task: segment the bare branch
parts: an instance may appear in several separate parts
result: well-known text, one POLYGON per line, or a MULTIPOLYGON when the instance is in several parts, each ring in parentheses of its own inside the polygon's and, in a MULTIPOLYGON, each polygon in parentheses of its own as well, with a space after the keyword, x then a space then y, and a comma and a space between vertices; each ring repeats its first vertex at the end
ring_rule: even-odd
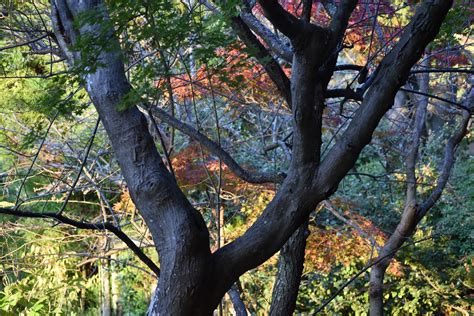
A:
MULTIPOLYGON (((468 129, 468 125, 470 120, 470 112, 464 110, 460 126, 451 138, 450 137, 445 147, 445 152, 443 161, 443 165, 441 168, 441 173, 436 186, 433 190, 430 195, 422 204, 417 215, 420 221, 427 212, 437 201, 440 197, 448 180, 451 173, 451 170, 454 164, 454 154, 457 147, 466 134, 468 129)), ((465 103, 470 107, 471 111, 473 110, 474 92, 472 88, 465 103)))
POLYGON ((291 63, 293 54, 291 44, 283 42, 282 38, 278 37, 262 23, 250 12, 243 12, 239 14, 241 18, 255 34, 262 38, 271 50, 273 52, 287 62, 291 63))
POLYGON ((244 169, 221 147, 215 142, 194 128, 178 120, 170 115, 165 111, 157 107, 153 109, 154 114, 161 120, 179 130, 201 144, 213 154, 220 158, 238 177, 249 183, 279 183, 283 181, 284 177, 282 174, 275 175, 267 174, 260 174, 253 172, 249 172, 244 169))
POLYGON ((411 70, 410 72, 411 74, 424 73, 461 73, 474 74, 474 69, 456 68, 423 68, 425 69, 421 69, 411 70))
POLYGON ((337 218, 346 224, 350 226, 356 230, 361 236, 369 240, 376 248, 376 249, 380 249, 380 247, 377 243, 375 239, 361 228, 358 224, 346 218, 337 211, 332 204, 328 201, 324 201, 323 204, 325 208, 329 211, 337 218))
POLYGON ((405 82, 408 77, 410 69, 420 57, 425 47, 436 35, 447 12, 451 6, 452 1, 425 1, 418 9, 410 24, 406 27, 399 41, 391 51, 383 60, 377 70, 374 81, 350 124, 341 139, 330 151, 322 163, 319 172, 320 177, 319 181, 324 188, 323 190, 330 194, 337 188, 337 184, 353 166, 361 150, 370 142, 371 136, 382 117, 391 108, 396 93, 405 82))
POLYGON ((258 2, 262 8, 265 16, 275 27, 289 38, 293 39, 300 33, 303 28, 303 22, 298 19, 286 11, 282 7, 277 0, 259 0, 258 2))
POLYGON ((24 41, 26 42, 16 43, 14 44, 1 47, 0 46, 0 51, 6 50, 14 48, 28 45, 34 43, 43 39, 49 36, 50 34, 47 33, 40 36, 30 40, 24 41))
POLYGON ((340 64, 335 66, 334 71, 342 71, 349 70, 360 71, 365 68, 364 67, 364 66, 357 65, 353 64, 340 64))
POLYGON ((275 84, 290 108, 291 108, 291 98, 290 81, 283 71, 281 67, 269 53, 268 51, 255 36, 245 22, 239 17, 232 18, 232 26, 234 30, 245 44, 248 47, 255 50, 255 54, 257 59, 267 72, 271 79, 275 84))
POLYGON ((102 230, 106 230, 112 233, 126 244, 138 257, 145 264, 155 273, 157 277, 160 275, 160 270, 152 260, 144 254, 140 248, 121 230, 117 227, 107 222, 98 222, 92 223, 74 220, 61 214, 54 212, 42 212, 42 213, 30 211, 22 211, 0 207, 0 214, 11 215, 11 216, 29 218, 50 218, 64 224, 70 225, 79 229, 102 230))
POLYGON ((42 149, 51 128, 54 122, 59 114, 59 112, 58 111, 50 122, 46 131, 36 152, 27 172, 23 179, 17 192, 15 203, 16 207, 20 201, 20 198, 22 190, 34 166, 42 149))
POLYGON ((347 281, 328 299, 315 311, 315 315, 320 312, 333 300, 349 285, 357 279, 361 275, 372 267, 378 264, 389 257, 394 254, 401 249, 406 248, 415 244, 429 240, 433 238, 433 236, 428 236, 430 237, 423 238, 410 243, 400 247, 394 250, 394 251, 376 259, 368 264, 362 269, 347 281))
POLYGON ((64 201, 59 211, 58 210, 58 214, 61 214, 65 209, 71 196, 74 191, 79 180, 82 172, 87 162, 88 157, 91 149, 94 142, 94 139, 96 135, 100 121, 100 117, 97 121, 95 126, 91 137, 90 138, 89 143, 85 152, 83 160, 81 164, 77 175, 64 201))
POLYGON ((410 89, 405 88, 401 88, 398 90, 402 91, 420 95, 431 98, 439 100, 444 102, 450 104, 454 105, 459 108, 469 112, 473 110, 472 109, 466 106, 461 104, 444 98, 431 94, 426 93, 421 91, 418 91, 410 89))
POLYGON ((321 0, 321 2, 323 5, 325 9, 329 16, 333 17, 336 13, 337 9, 337 7, 335 3, 335 0, 321 0))
POLYGON ((358 101, 362 101, 363 97, 360 93, 349 88, 345 88, 347 89, 330 89, 325 92, 325 97, 328 98, 341 98, 341 97, 358 101))

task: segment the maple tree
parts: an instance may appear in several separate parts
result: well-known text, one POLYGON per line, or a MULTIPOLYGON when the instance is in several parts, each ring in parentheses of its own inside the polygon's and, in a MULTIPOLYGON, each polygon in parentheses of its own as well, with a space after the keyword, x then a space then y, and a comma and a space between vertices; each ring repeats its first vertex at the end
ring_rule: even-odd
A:
MULTIPOLYGON (((261 0, 256 2, 175 4, 165 1, 77 1, 55 0, 49 6, 52 31, 22 43, 37 51, 47 46, 52 59, 56 55, 77 80, 72 84, 79 90, 83 88, 97 111, 126 184, 128 195, 146 223, 159 256, 159 267, 124 234, 117 225, 110 222, 86 223, 63 215, 70 193, 58 212, 41 213, 22 210, 19 195, 13 209, 1 208, 2 213, 16 216, 50 218, 84 229, 95 228, 109 230, 122 240, 159 276, 158 285, 149 307, 149 314, 210 314, 243 273, 260 265, 280 250, 279 265, 270 311, 270 315, 288 315, 294 312, 304 261, 309 217, 318 205, 336 192, 339 184, 354 167, 362 151, 375 135, 375 129, 392 106, 398 91, 403 90, 434 98, 427 90, 406 88, 405 83, 418 71, 430 71, 429 66, 413 69, 436 37, 453 1, 422 1, 414 14, 410 5, 404 5, 398 10, 408 10, 404 20, 387 23, 387 16, 395 14, 395 6, 385 1, 361 3, 355 0, 303 2, 261 0), (284 157, 281 170, 241 163, 224 147, 222 113, 231 112, 236 118, 254 115, 248 108, 253 105, 258 107, 258 113, 282 111, 281 122, 289 133, 281 137, 278 126, 272 136, 274 141, 264 152, 279 148, 284 157), (264 199, 268 201, 245 232, 223 239, 224 210, 220 198, 222 189, 237 192, 257 190, 271 192, 264 199), (215 243, 210 247, 210 229, 203 216, 184 192, 187 185, 201 191, 199 184, 210 174, 217 174, 215 211, 216 223, 215 243), (201 106, 209 102, 215 126, 215 140, 206 134, 201 106), (338 64, 338 60, 348 49, 357 52, 355 64, 338 64), (181 151, 177 146, 177 130, 194 141, 181 151), (331 128, 344 129, 335 142, 326 140, 324 131, 331 128), (224 15, 216 21, 205 12, 224 15), (352 71, 356 74, 347 80, 344 71, 352 71), (347 122, 340 119, 348 111, 351 117, 347 122), (219 98, 226 100, 225 105, 218 109, 219 98), (184 43, 190 47, 187 53, 180 48, 184 43), (336 104, 329 106, 328 99, 337 99, 336 104), (333 84, 340 79, 346 86, 333 84), (186 112, 186 108, 194 108, 194 113, 186 112), (380 15, 383 22, 375 23, 380 15)), ((421 207, 414 203, 414 197, 407 198, 407 208, 397 230, 380 249, 372 274, 370 301, 371 315, 383 314, 383 277, 390 261, 443 191, 452 167, 454 151, 466 134, 472 95, 471 90, 465 92, 465 102, 450 101, 464 114, 460 127, 448 142, 445 163, 438 184, 421 207)), ((409 179, 407 192, 416 193, 415 168, 425 110, 420 109, 413 138, 411 162, 407 162, 409 179)), ((466 63, 466 54, 458 51, 454 54, 433 53, 433 59, 450 67, 455 63, 466 63)), ((49 72, 38 64, 30 63, 29 68, 41 77, 49 72)), ((323 236, 316 233, 309 240, 321 238, 323 243, 331 243, 323 236)), ((56 106, 68 115, 68 108, 56 106)))

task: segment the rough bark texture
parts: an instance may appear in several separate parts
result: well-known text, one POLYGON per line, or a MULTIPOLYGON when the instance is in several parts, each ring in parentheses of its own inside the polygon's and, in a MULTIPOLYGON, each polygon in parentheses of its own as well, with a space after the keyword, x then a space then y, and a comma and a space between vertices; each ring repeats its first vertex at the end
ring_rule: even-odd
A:
MULTIPOLYGON (((353 166, 365 145, 369 143, 372 134, 382 117, 391 106, 396 92, 405 81, 411 68, 419 58, 425 47, 435 37, 452 1, 425 1, 393 49, 384 59, 362 104, 341 140, 320 164, 321 124, 325 90, 334 67, 338 46, 346 28, 351 9, 358 2, 354 0, 342 1, 329 28, 322 28, 297 19, 286 11, 274 0, 261 0, 260 4, 267 17, 281 32, 289 37, 294 49, 291 85, 291 99, 293 115, 293 160, 281 188, 259 218, 242 237, 211 254, 209 247, 209 234, 201 215, 188 201, 164 165, 147 128, 146 117, 132 104, 126 110, 120 111, 116 108, 131 89, 125 75, 119 51, 97 47, 99 65, 84 76, 87 91, 101 118, 133 200, 145 220, 152 235, 159 254, 161 273, 150 311, 153 315, 209 315, 239 276, 262 263, 278 251, 305 220, 316 205, 334 192, 339 182, 353 166)), ((90 10, 101 13, 101 18, 107 19, 106 8, 102 0, 52 0, 52 20, 58 44, 71 64, 81 64, 81 54, 70 49, 80 35, 99 33, 100 26, 92 23, 76 28, 73 23, 80 13, 90 10)), ((111 29, 108 35, 113 48, 120 47, 111 29)), ((287 85, 283 77, 280 85, 283 90, 287 85)))
POLYGON ((297 297, 301 279, 301 275, 303 270, 306 241, 309 233, 308 228, 308 221, 305 221, 290 238, 281 249, 278 266, 278 272, 272 295, 272 301, 269 315, 278 316, 293 315, 295 309, 297 297))
MULTIPOLYGON (((125 75, 124 68, 119 52, 99 50, 98 61, 101 65, 93 72, 85 75, 86 89, 100 116, 113 148, 134 203, 140 211, 150 230, 160 257, 161 275, 157 290, 157 305, 152 309, 153 313, 165 315, 192 314, 209 314, 215 304, 205 303, 205 308, 200 306, 205 301, 203 297, 209 284, 204 280, 212 266, 209 245, 208 231, 199 212, 192 207, 177 185, 175 180, 169 173, 155 147, 153 139, 148 130, 145 116, 133 105, 122 111, 118 111, 118 105, 131 89, 125 75)), ((54 0, 52 4, 52 17, 56 35, 71 64, 81 62, 79 53, 71 51, 70 47, 79 36, 90 33, 97 34, 100 29, 98 25, 85 25, 77 29, 73 27, 74 20, 80 13, 90 10, 105 11, 102 1, 76 1, 54 0)), ((110 31, 111 42, 116 40, 110 31)), ((104 12, 103 19, 108 18, 104 12)))
MULTIPOLYGON (((279 249, 299 226, 318 203, 332 194, 340 181, 353 166, 362 149, 369 143, 372 134, 381 118, 390 108, 397 90, 405 82, 411 68, 420 57, 425 47, 436 35, 443 20, 452 3, 448 1, 426 1, 421 6, 393 49, 383 60, 371 87, 357 113, 341 139, 331 150, 318 168, 312 163, 293 164, 278 193, 252 227, 242 236, 215 253, 216 267, 227 266, 219 273, 226 276, 217 281, 225 288, 230 285, 226 279, 235 280, 238 275, 260 264, 279 249)), ((293 112, 305 107, 293 103, 293 112)), ((299 157, 304 158, 305 154, 299 153, 299 157)), ((299 147, 294 146, 294 151, 299 147)))

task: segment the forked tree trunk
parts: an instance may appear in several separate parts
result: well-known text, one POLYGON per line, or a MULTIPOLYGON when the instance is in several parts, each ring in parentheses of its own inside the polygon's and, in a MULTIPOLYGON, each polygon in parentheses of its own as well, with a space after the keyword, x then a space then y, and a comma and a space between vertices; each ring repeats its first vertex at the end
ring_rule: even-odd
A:
MULTIPOLYGON (((125 75, 120 51, 114 51, 120 47, 112 29, 107 34, 107 50, 101 44, 87 49, 98 52, 98 66, 82 65, 84 69, 95 69, 84 75, 86 89, 98 112, 111 144, 132 198, 151 232, 160 260, 161 275, 150 308, 151 315, 210 315, 224 295, 240 275, 264 262, 282 247, 320 202, 335 192, 339 183, 355 163, 361 151, 370 141, 371 136, 381 119, 391 106, 397 89, 405 82, 411 68, 419 58, 425 47, 434 38, 452 2, 445 0, 426 0, 389 54, 382 61, 371 87, 340 141, 334 146, 320 164, 321 130, 325 91, 335 65, 338 50, 351 13, 358 1, 342 0, 328 29, 302 21, 285 11, 276 1, 259 0, 264 12, 273 24, 290 38, 295 49, 292 68, 291 97, 293 116, 293 159, 285 179, 275 197, 254 224, 239 238, 211 254, 209 246, 209 234, 202 216, 189 202, 163 163, 147 127, 147 121, 136 105, 131 104, 124 110, 117 109, 132 89, 125 75)), ((104 0, 51 0, 53 28, 59 45, 70 64, 81 65, 83 55, 71 49, 81 35, 95 35, 104 33, 100 23, 77 26, 77 17, 89 10, 102 14, 99 18, 108 19, 104 0)))
MULTIPOLYGON (((382 316, 384 312, 383 296, 384 278, 386 270, 390 264, 400 246, 412 235, 418 222, 418 207, 416 204, 417 189, 416 168, 418 157, 418 152, 425 123, 428 101, 428 97, 422 97, 417 104, 410 149, 407 154, 406 161, 407 184, 406 193, 405 208, 401 219, 394 232, 383 246, 379 254, 379 258, 387 257, 371 268, 370 277, 369 302, 370 316, 382 316)), ((424 73, 420 82, 420 92, 427 94, 429 91, 429 73, 424 73)), ((429 68, 429 59, 425 58, 422 65, 426 68, 429 68)))

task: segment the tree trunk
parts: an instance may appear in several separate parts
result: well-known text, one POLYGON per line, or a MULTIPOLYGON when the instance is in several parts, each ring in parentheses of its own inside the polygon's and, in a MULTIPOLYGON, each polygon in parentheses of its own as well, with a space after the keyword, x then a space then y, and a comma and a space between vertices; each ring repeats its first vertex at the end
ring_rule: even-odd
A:
POLYGON ((111 271, 111 284, 112 302, 112 306, 113 314, 116 316, 123 316, 122 297, 121 293, 122 287, 122 283, 117 272, 118 267, 116 263, 118 262, 118 258, 117 254, 112 254, 111 257, 113 259, 113 263, 111 271))
POLYGON ((239 289, 238 282, 236 282, 231 288, 228 292, 228 294, 231 300, 236 316, 246 316, 248 315, 246 307, 240 295, 240 291, 239 289))
POLYGON ((371 268, 370 273, 370 279, 369 302, 369 309, 370 316, 382 316, 384 307, 383 300, 383 287, 384 283, 383 282, 386 269, 389 266, 386 264, 377 264, 371 268))
POLYGON ((369 288, 369 304, 370 316, 378 316, 383 315, 383 284, 385 272, 391 261, 398 250, 413 233, 419 220, 417 216, 419 209, 418 205, 414 201, 410 201, 405 207, 402 218, 393 233, 381 249, 377 259, 385 258, 371 268, 369 288))
MULTIPOLYGON (((71 50, 80 35, 104 34, 103 26, 111 23, 77 25, 77 17, 90 10, 104 15, 98 18, 108 19, 104 2, 100 0, 53 0, 52 5, 52 23, 58 44, 71 65, 81 65, 87 72, 83 77, 88 94, 97 110, 110 141, 133 201, 143 217, 151 233, 159 255, 161 272, 158 285, 149 308, 151 315, 210 315, 220 300, 240 275, 264 262, 281 248, 320 202, 335 192, 338 184, 355 163, 361 151, 368 143, 381 118, 391 106, 396 92, 405 81, 411 68, 419 58, 426 45, 435 37, 452 1, 426 1, 414 16, 414 21, 409 25, 391 52, 383 59, 371 88, 340 141, 332 148, 320 165, 319 154, 321 142, 321 123, 324 106, 324 93, 332 71, 327 67, 335 63, 337 48, 341 41, 351 13, 357 1, 351 0, 342 1, 329 29, 302 22, 281 8, 276 1, 260 0, 265 13, 282 32, 292 38, 295 50, 291 84, 294 135, 293 158, 288 174, 280 190, 251 228, 241 237, 211 254, 209 246, 209 234, 202 216, 189 202, 163 163, 147 127, 146 119, 134 104, 123 104, 132 89, 125 75, 121 52, 103 48, 103 43, 87 50, 98 52, 98 65, 83 64, 81 52, 71 50), (119 104, 126 109, 118 110, 119 104)), ((110 47, 121 47, 110 29, 106 36, 110 47)))
POLYGON ((306 244, 306 240, 308 236, 308 221, 305 221, 283 246, 280 253, 278 272, 273 290, 271 306, 269 315, 276 316, 291 316, 294 312, 303 269, 306 244))
MULTIPOLYGON (((151 314, 170 315, 192 314, 197 315, 207 315, 211 313, 216 303, 207 296, 211 284, 209 277, 212 267, 208 230, 200 213, 193 208, 177 185, 176 181, 164 165, 162 159, 158 153, 151 135, 148 130, 146 119, 134 104, 124 105, 124 111, 117 108, 132 90, 127 80, 119 51, 104 50, 98 43, 96 59, 100 65, 92 72, 84 75, 86 89, 99 114, 103 125, 107 133, 126 182, 132 199, 143 217, 153 237, 160 259, 161 274, 156 293, 157 299, 151 309, 151 314)), ((108 19, 103 1, 87 1, 55 0, 52 6, 52 19, 56 37, 70 64, 82 64, 82 55, 78 52, 70 49, 79 36, 89 34, 100 34, 104 32, 100 24, 87 24, 77 27, 75 19, 82 13, 88 11, 103 12, 103 19, 108 19)), ((107 30, 111 45, 120 47, 113 34, 113 30, 107 30)), ((87 68, 91 65, 82 65, 87 68)))
MULTIPOLYGON (((399 248, 403 245, 407 238, 411 236, 415 230, 419 219, 417 216, 418 207, 416 203, 417 191, 416 166, 419 148, 425 124, 428 101, 428 97, 422 97, 417 104, 413 133, 411 139, 411 145, 406 158, 407 184, 406 193, 405 208, 401 219, 394 232, 389 239, 384 245, 379 253, 379 257, 388 257, 373 267, 370 273, 369 307, 371 316, 379 316, 383 315, 383 296, 384 276, 387 269, 399 248)), ((420 91, 426 94, 429 88, 429 73, 424 73, 420 82, 420 91)), ((425 58, 422 64, 425 68, 429 68, 429 59, 425 58)))

